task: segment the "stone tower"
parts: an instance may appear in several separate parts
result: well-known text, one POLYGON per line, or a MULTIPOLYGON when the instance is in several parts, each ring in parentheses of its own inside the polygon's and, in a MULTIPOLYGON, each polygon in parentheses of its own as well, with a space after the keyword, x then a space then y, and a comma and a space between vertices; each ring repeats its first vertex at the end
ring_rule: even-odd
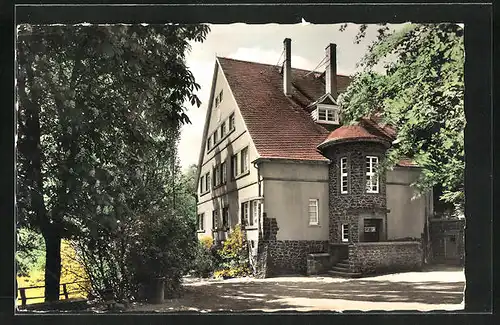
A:
POLYGON ((329 174, 329 237, 330 243, 343 243, 348 244, 362 242, 385 241, 387 237, 387 209, 385 173, 377 174, 375 169, 382 161, 390 144, 390 140, 383 135, 368 129, 359 124, 343 126, 334 130, 318 148, 324 156, 330 159, 329 174))

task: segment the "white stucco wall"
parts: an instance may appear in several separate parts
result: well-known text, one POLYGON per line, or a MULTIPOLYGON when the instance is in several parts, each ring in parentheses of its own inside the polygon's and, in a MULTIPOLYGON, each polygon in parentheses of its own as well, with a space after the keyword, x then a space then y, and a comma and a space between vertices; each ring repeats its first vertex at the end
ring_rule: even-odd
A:
MULTIPOLYGON (((228 206, 230 217, 230 226, 232 227, 240 222, 240 209, 241 203, 258 196, 257 175, 257 169, 250 163, 257 158, 257 152, 250 137, 233 96, 223 74, 221 69, 218 69, 214 90, 214 102, 216 97, 223 89, 223 99, 215 111, 220 110, 220 112, 212 112, 209 121, 208 131, 204 139, 203 158, 200 173, 200 178, 210 171, 211 175, 211 183, 213 184, 213 175, 212 171, 214 167, 224 161, 226 162, 227 170, 227 183, 215 189, 211 188, 209 193, 200 193, 200 185, 198 181, 198 207, 197 205, 198 214, 204 213, 204 227, 205 231, 198 233, 199 237, 205 235, 211 236, 212 222, 212 211, 217 208, 221 216, 223 206, 228 206), (223 140, 209 151, 207 151, 206 142, 208 138, 220 125, 222 121, 226 121, 226 127, 229 132, 227 118, 233 113, 235 114, 235 130, 231 133, 223 140), (236 180, 231 180, 231 156, 239 152, 246 147, 248 147, 249 157, 249 173, 244 175, 239 176, 236 180)), ((212 106, 215 107, 215 101, 212 106)))
POLYGON ((294 163, 263 162, 259 168, 263 179, 264 211, 268 217, 277 219, 279 230, 277 236, 277 240, 328 240, 329 223, 328 218, 328 165, 319 163, 312 164, 294 163), (309 199, 318 199, 319 209, 319 225, 309 225, 308 207, 309 199))
POLYGON ((409 185, 418 178, 420 171, 418 168, 397 168, 387 173, 387 206, 390 212, 387 216, 387 236, 389 240, 392 239, 411 237, 420 238, 424 230, 426 214, 426 203, 427 209, 431 209, 429 197, 433 194, 429 193, 413 200, 412 198, 419 192, 414 188, 409 185))

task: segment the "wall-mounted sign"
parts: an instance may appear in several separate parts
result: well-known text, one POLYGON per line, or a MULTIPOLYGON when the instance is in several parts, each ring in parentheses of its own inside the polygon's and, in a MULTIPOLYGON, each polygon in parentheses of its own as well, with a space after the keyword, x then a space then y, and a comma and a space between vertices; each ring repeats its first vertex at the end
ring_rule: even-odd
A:
POLYGON ((365 226, 364 228, 364 232, 376 232, 376 227, 374 226, 365 226))

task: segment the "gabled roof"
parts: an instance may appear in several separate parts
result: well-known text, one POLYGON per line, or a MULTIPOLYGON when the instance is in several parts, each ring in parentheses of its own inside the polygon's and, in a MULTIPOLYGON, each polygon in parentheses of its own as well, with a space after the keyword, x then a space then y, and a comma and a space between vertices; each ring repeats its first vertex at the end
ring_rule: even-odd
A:
MULTIPOLYGON (((329 161, 317 149, 330 141, 365 139, 379 141, 389 145, 396 137, 396 130, 390 126, 382 123, 380 116, 376 114, 361 119, 357 125, 343 126, 330 133, 327 129, 313 121, 310 115, 315 106, 311 104, 337 100, 329 94, 325 94, 325 85, 324 74, 312 72, 307 70, 292 68, 292 94, 289 98, 283 94, 283 76, 278 66, 219 57, 217 59, 236 101, 249 133, 253 141, 260 158, 269 159, 276 158, 293 160, 314 161, 329 161)), ((337 74, 337 81, 338 93, 345 91, 350 82, 350 77, 337 74)), ((402 167, 416 167, 415 163, 405 158, 397 164, 402 167)))
MULTIPOLYGON (((324 79, 319 74, 311 73, 310 71, 292 68, 292 97, 284 96, 282 75, 278 67, 270 65, 218 57, 218 60, 231 89, 257 151, 261 158, 283 158, 299 160, 314 160, 327 161, 315 148, 329 135, 328 130, 314 122, 306 109, 309 105, 324 95, 325 91, 324 79)), ((348 76, 337 76, 338 92, 345 91, 350 80, 348 76)))

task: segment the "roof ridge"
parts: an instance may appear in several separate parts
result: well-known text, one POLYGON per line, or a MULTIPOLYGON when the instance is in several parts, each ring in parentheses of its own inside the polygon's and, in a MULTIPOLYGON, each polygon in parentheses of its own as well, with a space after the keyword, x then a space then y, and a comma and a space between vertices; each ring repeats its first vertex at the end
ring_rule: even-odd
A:
MULTIPOLYGON (((247 63, 259 65, 264 65, 266 66, 279 68, 279 66, 274 64, 270 64, 266 63, 251 61, 244 60, 231 58, 228 57, 216 56, 217 59, 221 59, 235 61, 241 62, 243 63, 247 63)), ((292 70, 296 70, 305 72, 309 73, 311 72, 315 72, 319 74, 323 74, 323 72, 316 71, 305 69, 292 67, 292 70)), ((337 76, 348 78, 351 78, 351 76, 345 74, 341 74, 337 73, 337 76)))

